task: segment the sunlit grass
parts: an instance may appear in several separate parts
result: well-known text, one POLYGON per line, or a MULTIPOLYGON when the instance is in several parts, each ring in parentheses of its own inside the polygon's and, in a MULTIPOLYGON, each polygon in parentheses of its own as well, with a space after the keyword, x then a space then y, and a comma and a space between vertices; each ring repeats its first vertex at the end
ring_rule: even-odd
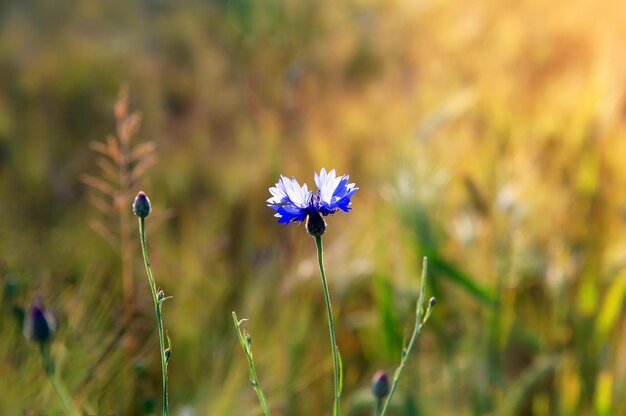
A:
MULTIPOLYGON (((111 108, 124 81, 132 88, 130 107, 145 115, 138 141, 155 140, 160 161, 136 186, 159 191, 158 210, 171 209, 172 215, 150 238, 151 259, 163 286, 177 295, 167 308, 167 322, 177 349, 170 375, 172 410, 191 409, 197 414, 254 415, 260 412, 231 323, 231 310, 254 321, 255 363, 273 411, 290 415, 325 414, 332 399, 332 372, 315 251, 300 229, 278 227, 265 206, 267 187, 281 172, 299 176, 332 164, 362 185, 349 224, 333 218, 324 245, 338 341, 345 368, 343 402, 351 415, 371 414, 370 380, 377 369, 394 370, 417 301, 421 257, 430 256, 429 288, 440 301, 421 338, 398 391, 399 414, 621 414, 625 412, 626 340, 623 329, 626 180, 624 23, 626 12, 621 1, 477 2, 352 1, 340 4, 324 1, 271 2, 271 7, 255 7, 253 2, 104 2, 71 7, 58 4, 15 4, 0 11, 3 35, 0 39, 0 227, 0 333, 0 409, 9 413, 63 412, 41 370, 40 356, 27 345, 18 316, 39 289, 62 323, 51 347, 60 373, 76 403, 88 414, 147 414, 159 407, 161 380, 150 299, 137 295, 133 331, 139 345, 133 358, 124 354, 123 268, 118 255, 86 225, 95 216, 79 174, 99 175, 89 143, 107 136, 116 127, 111 108), (132 393, 124 388, 131 379, 138 388, 132 393)), ((149 293, 139 257, 133 256, 136 293, 149 293)))

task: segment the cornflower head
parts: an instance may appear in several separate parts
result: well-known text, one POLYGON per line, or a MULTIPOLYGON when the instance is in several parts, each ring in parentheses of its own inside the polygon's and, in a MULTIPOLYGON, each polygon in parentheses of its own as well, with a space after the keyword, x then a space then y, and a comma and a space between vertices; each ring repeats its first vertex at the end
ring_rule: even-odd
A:
POLYGON ((354 183, 349 183, 349 175, 337 176, 334 169, 328 172, 323 167, 319 174, 315 173, 314 177, 318 190, 314 192, 309 190, 306 183, 301 186, 295 178, 290 179, 282 175, 274 187, 268 188, 272 196, 267 201, 267 205, 276 211, 275 215, 279 223, 301 222, 306 219, 306 230, 315 239, 317 250, 320 273, 326 306, 333 363, 334 393, 333 416, 340 416, 340 400, 342 388, 342 374, 340 357, 336 340, 329 290, 323 263, 323 257, 322 236, 326 229, 326 224, 323 218, 340 210, 346 212, 350 211, 351 198, 358 189, 354 183))
POLYGON ((290 179, 282 175, 274 187, 269 188, 272 197, 267 200, 267 205, 276 211, 275 215, 279 223, 301 222, 307 219, 307 230, 312 237, 320 236, 325 232, 326 224, 322 217, 332 214, 340 210, 347 212, 351 210, 351 198, 358 189, 354 183, 349 183, 349 175, 344 175, 337 177, 334 169, 328 172, 323 167, 320 172, 314 174, 314 179, 318 188, 317 192, 310 191, 306 183, 301 186, 294 176, 290 179))

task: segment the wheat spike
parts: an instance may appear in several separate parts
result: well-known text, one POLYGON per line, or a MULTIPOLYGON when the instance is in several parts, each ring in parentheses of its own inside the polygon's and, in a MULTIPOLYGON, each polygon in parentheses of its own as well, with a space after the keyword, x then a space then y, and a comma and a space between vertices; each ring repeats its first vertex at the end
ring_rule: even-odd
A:
MULTIPOLYGON (((128 329, 131 324, 134 306, 134 283, 132 263, 135 246, 132 239, 134 230, 130 206, 138 184, 142 177, 157 160, 155 142, 146 141, 135 144, 133 141, 141 126, 141 115, 136 112, 129 113, 128 88, 122 86, 117 101, 113 107, 115 118, 115 134, 110 134, 102 141, 90 142, 90 148, 95 151, 97 173, 80 175, 80 180, 91 189, 90 202, 97 211, 89 223, 90 227, 118 252, 121 260, 124 315, 125 328, 128 329)), ((129 351, 134 351, 134 341, 129 339, 129 351)))

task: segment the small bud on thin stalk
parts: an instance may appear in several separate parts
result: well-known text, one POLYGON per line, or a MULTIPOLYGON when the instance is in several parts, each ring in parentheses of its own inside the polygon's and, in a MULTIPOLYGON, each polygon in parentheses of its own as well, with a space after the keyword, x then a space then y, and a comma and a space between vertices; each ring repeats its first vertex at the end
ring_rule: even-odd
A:
POLYGON ((169 416, 168 377, 168 363, 171 353, 170 343, 168 335, 168 348, 165 347, 163 323, 161 313, 161 304, 166 298, 162 290, 157 291, 157 287, 150 264, 148 257, 146 240, 145 225, 145 219, 149 214, 151 210, 150 201, 144 192, 139 192, 134 201, 132 207, 134 214, 139 217, 139 230, 143 259, 154 303, 159 338, 162 372, 163 394, 163 416, 169 416))
POLYGON ((133 213, 137 216, 141 218, 146 218, 150 214, 151 210, 151 204, 149 199, 146 194, 141 190, 137 195, 132 205, 133 213))
POLYGON ((55 391, 60 401, 68 414, 75 416, 80 414, 74 404, 66 386, 55 372, 55 364, 54 359, 51 353, 50 342, 55 333, 58 326, 57 319, 46 308, 41 300, 37 297, 32 302, 24 323, 24 334, 26 338, 38 344, 41 354, 44 371, 55 391))
POLYGON ((424 311, 425 303, 426 280, 428 269, 428 261, 425 256, 423 259, 422 272, 419 295, 416 307, 416 312, 414 329, 409 341, 403 350, 401 359, 399 365, 394 373, 394 377, 387 396, 381 408, 377 402, 376 416, 384 416, 389 408, 390 403, 397 388, 402 372, 405 367, 408 360, 409 356, 422 329, 429 317, 436 300, 434 297, 430 298, 426 311, 424 311))
POLYGON ((241 328, 242 324, 248 320, 246 319, 238 319, 236 314, 233 310, 232 315, 233 321, 239 341, 248 363, 249 377, 251 385, 255 391, 259 399, 263 412, 265 416, 271 416, 270 410, 263 392, 259 384, 251 348, 252 342, 251 336, 246 331, 241 328))

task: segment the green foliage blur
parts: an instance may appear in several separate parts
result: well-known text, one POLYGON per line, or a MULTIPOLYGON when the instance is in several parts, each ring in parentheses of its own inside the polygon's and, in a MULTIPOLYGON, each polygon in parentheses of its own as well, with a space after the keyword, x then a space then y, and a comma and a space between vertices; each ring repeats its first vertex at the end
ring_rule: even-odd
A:
POLYGON ((0 415, 64 413, 45 377, 37 349, 22 336, 22 319, 31 299, 39 293, 61 321, 52 348, 58 372, 84 414, 158 414, 161 406, 159 352, 150 294, 140 255, 138 234, 129 201, 141 189, 151 197, 155 219, 147 218, 148 248, 158 284, 171 299, 164 306, 163 317, 173 345, 169 368, 171 410, 178 415, 260 415, 260 408, 247 378, 247 366, 229 316, 235 309, 252 336, 259 379, 275 415, 329 415, 332 402, 332 365, 314 242, 300 225, 279 226, 264 203, 281 172, 313 185, 313 172, 323 167, 349 174, 360 189, 353 199, 353 212, 329 216, 325 244, 326 264, 345 373, 343 405, 345 415, 371 415, 369 381, 378 368, 392 373, 411 328, 423 254, 430 259, 429 292, 439 300, 401 382, 393 415, 626 415, 626 54, 626 5, 620 0, 576 1, 328 0, 141 0, 137 1, 9 0, 0 5, 0 415), (141 178, 128 196, 127 216, 132 225, 131 244, 124 250, 107 243, 89 224, 100 215, 90 199, 96 192, 80 180, 82 174, 100 175, 91 143, 115 133, 114 105, 122 84, 130 87, 130 111, 140 111, 144 119, 135 143, 155 141, 158 160, 141 178), (125 319, 122 283, 123 257, 132 253, 133 315, 125 319))

